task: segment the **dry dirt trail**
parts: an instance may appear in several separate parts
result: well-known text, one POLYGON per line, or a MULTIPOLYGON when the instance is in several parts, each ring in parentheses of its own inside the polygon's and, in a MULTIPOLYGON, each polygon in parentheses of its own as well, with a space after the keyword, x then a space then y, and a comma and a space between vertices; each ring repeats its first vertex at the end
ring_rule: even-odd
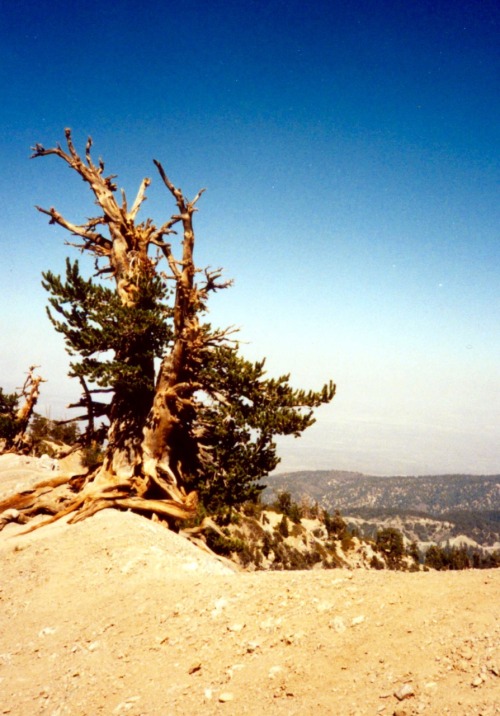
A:
POLYGON ((8 525, 0 535, 0 714, 66 716, 127 714, 131 716, 260 715, 384 715, 403 714, 492 716, 500 713, 499 638, 500 570, 444 573, 397 573, 384 571, 234 572, 161 526, 133 514, 104 511, 77 525, 56 524, 26 536, 16 536, 20 526, 8 525))

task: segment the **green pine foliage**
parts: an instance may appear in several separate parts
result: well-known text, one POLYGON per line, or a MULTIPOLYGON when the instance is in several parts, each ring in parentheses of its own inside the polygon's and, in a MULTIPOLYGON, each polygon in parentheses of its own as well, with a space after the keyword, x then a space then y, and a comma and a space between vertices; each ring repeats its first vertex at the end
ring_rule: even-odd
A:
MULTIPOLYGON (((212 513, 224 514, 248 500, 255 502, 264 486, 259 482, 280 463, 274 439, 275 435, 299 435, 314 422, 313 409, 332 399, 335 389, 331 382, 318 392, 298 390, 291 387, 288 374, 275 379, 266 377, 265 360, 253 363, 240 356, 236 342, 205 347, 200 359, 185 363, 185 378, 198 384, 197 410, 185 410, 184 417, 192 437, 202 449, 204 457, 202 468, 194 469, 185 482, 188 489, 196 489, 205 508, 212 513)), ((127 396, 133 409, 134 421, 144 421, 152 404, 155 379, 155 362, 169 350, 173 335, 172 310, 168 303, 171 293, 161 276, 142 277, 137 286, 138 299, 133 306, 124 306, 116 292, 99 282, 81 277, 78 261, 66 261, 66 281, 48 271, 43 274, 43 286, 51 295, 48 315, 56 330, 63 334, 68 352, 72 358, 70 375, 83 378, 99 390, 119 391, 127 396)), ((208 323, 202 327, 208 334, 212 329, 208 323)))
POLYGON ((169 292, 164 281, 158 276, 141 278, 136 290, 140 300, 132 306, 125 306, 115 291, 103 284, 81 277, 78 261, 66 260, 66 282, 49 271, 43 273, 42 285, 52 295, 49 300, 52 310, 47 309, 48 315, 56 330, 64 335, 68 354, 80 359, 71 363, 71 375, 75 377, 81 376, 102 388, 129 388, 139 393, 145 390, 151 392, 154 387, 154 373, 151 368, 154 359, 160 357, 171 336, 168 321, 169 310, 164 302, 169 292), (133 356, 137 359, 133 363, 129 356, 133 356))
POLYGON ((431 545, 426 552, 424 562, 425 567, 434 569, 438 571, 451 570, 460 570, 473 568, 478 569, 485 569, 498 568, 500 565, 500 551, 490 552, 469 548, 465 546, 449 546, 431 545))
POLYGON ((16 417, 18 407, 19 397, 16 393, 5 393, 1 387, 0 390, 0 440, 8 445, 17 434, 19 428, 19 424, 16 417))
POLYGON ((212 454, 197 485, 203 500, 212 509, 218 510, 240 504, 247 500, 255 500, 264 486, 257 483, 276 467, 279 462, 274 439, 275 435, 293 435, 297 437, 314 422, 311 409, 329 400, 334 391, 333 384, 318 393, 292 389, 287 375, 274 379, 266 377, 265 360, 252 363, 239 355, 235 346, 219 346, 206 354, 206 360, 198 376, 208 399, 200 405, 199 416, 205 431, 204 443, 212 454))
POLYGON ((379 551, 384 553, 389 567, 394 569, 399 566, 404 555, 404 541, 401 532, 395 528, 387 527, 378 531, 376 537, 376 545, 379 551))

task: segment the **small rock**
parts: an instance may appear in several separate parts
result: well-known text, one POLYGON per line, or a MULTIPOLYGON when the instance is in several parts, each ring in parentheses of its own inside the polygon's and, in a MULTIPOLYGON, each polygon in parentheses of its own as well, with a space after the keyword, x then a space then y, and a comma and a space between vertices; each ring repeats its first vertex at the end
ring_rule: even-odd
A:
POLYGON ((332 602, 327 601, 323 601, 316 604, 316 610, 321 613, 323 613, 331 610, 333 606, 332 602))
POLYGON ((361 615, 360 616, 354 617, 351 622, 351 626, 355 626, 360 624, 364 622, 365 621, 365 617, 361 615))
POLYGON ((400 708, 396 708, 393 713, 393 716, 408 716, 408 712, 405 710, 400 708))
POLYGON ((459 652, 462 657, 467 660, 471 660, 473 656, 473 652, 471 648, 466 646, 465 646, 459 652))
POLYGON ((272 679, 279 673, 283 671, 283 667, 277 665, 270 668, 268 676, 272 679))
POLYGON ((256 641, 249 641, 246 648, 247 652, 247 653, 251 653, 255 652, 259 647, 260 649, 260 642, 256 641))
POLYGON ((237 623, 227 627, 228 631, 234 632, 236 633, 240 632, 244 629, 245 625, 246 624, 237 623))
POLYGON ((413 697, 415 694, 413 687, 409 684, 405 684, 399 688, 394 694, 397 699, 401 701, 407 698, 413 697))
POLYGON ((211 612, 212 617, 216 617, 220 616, 220 615, 225 607, 226 607, 228 602, 225 598, 222 597, 214 601, 214 608, 211 612))
POLYGON ((483 681, 482 677, 481 676, 477 676, 472 682, 471 685, 476 688, 482 685, 483 681))
POLYGON ((234 664, 233 666, 229 667, 226 669, 226 673, 229 679, 232 679, 233 676, 235 671, 238 671, 244 668, 244 664, 234 664))
POLYGON ((224 692, 219 695, 218 701, 222 703, 230 702, 230 701, 234 700, 234 694, 230 692, 224 692))
POLYGON ((343 618, 339 616, 337 616, 330 622, 330 626, 335 629, 336 633, 342 633, 346 631, 346 627, 343 618))
POLYGON ((267 631, 276 629, 281 627, 283 619, 280 617, 275 618, 273 617, 269 617, 260 623, 260 628, 267 631))

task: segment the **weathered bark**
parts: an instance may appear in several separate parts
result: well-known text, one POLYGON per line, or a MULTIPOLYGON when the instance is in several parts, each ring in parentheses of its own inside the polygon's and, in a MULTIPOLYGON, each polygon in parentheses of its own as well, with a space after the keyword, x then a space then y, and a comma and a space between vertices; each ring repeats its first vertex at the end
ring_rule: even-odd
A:
POLYGON ((198 317, 200 294, 194 283, 195 269, 193 256, 194 244, 193 213, 201 191, 191 203, 186 201, 181 191, 173 186, 159 163, 155 162, 164 183, 175 198, 183 226, 183 249, 181 262, 175 261, 169 245, 161 246, 176 283, 176 290, 173 316, 174 328, 173 346, 170 354, 164 357, 159 373, 152 407, 144 428, 143 453, 143 468, 146 474, 156 481, 161 473, 165 476, 170 494, 179 500, 178 484, 182 481, 183 463, 189 454, 191 466, 196 459, 194 454, 196 447, 195 443, 179 451, 179 444, 186 440, 188 433, 188 414, 193 396, 198 387, 191 374, 191 365, 197 359, 201 349, 200 332, 198 317))

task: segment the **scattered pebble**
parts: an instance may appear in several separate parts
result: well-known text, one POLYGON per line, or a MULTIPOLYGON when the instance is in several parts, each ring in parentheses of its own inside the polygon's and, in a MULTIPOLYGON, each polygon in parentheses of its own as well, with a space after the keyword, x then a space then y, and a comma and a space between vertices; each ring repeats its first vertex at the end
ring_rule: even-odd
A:
POLYGON ((359 615, 361 616, 354 617, 351 622, 351 626, 355 626, 360 624, 364 622, 365 621, 365 617, 363 615, 359 615))
POLYGON ((394 692, 394 696, 400 701, 414 696, 415 694, 413 687, 409 684, 403 684, 399 689, 394 692))
POLYGON ((330 623, 330 626, 338 633, 342 633, 346 631, 346 626, 344 621, 342 617, 336 615, 330 623))
POLYGON ((246 647, 247 653, 251 653, 255 652, 259 647, 260 649, 260 642, 256 641, 249 641, 246 647))
POLYGON ((462 658, 467 660, 471 660, 473 656, 473 652, 471 648, 466 646, 461 649, 459 653, 462 658))
POLYGON ((227 627, 228 631, 234 632, 236 633, 240 632, 244 629, 245 625, 246 624, 237 623, 227 627))
POLYGON ((269 678, 273 679, 279 673, 283 671, 283 667, 278 665, 271 667, 269 671, 269 678))
POLYGON ((224 692, 219 695, 218 701, 219 699, 219 702, 224 703, 229 702, 234 700, 234 694, 230 692, 224 692))

